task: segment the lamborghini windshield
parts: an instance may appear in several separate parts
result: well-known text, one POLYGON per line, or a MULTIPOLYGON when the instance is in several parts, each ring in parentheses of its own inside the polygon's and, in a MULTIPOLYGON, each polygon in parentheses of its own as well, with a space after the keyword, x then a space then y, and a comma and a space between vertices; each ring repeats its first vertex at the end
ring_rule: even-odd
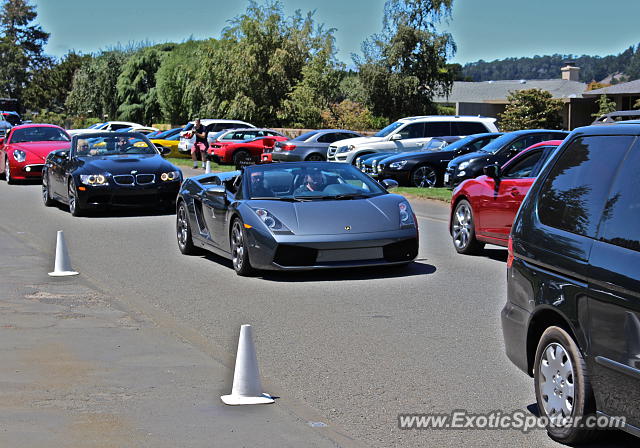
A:
POLYGON ((248 197, 252 199, 295 200, 301 201, 354 199, 365 198, 387 193, 378 183, 349 164, 322 162, 303 162, 297 163, 254 165, 245 169, 244 174, 248 191, 248 197))
POLYGON ((126 155, 136 154, 140 155, 147 154, 158 154, 158 152, 151 142, 142 134, 137 132, 115 133, 106 132, 98 134, 81 134, 73 138, 72 146, 72 150, 76 156, 86 157, 99 156, 126 155))

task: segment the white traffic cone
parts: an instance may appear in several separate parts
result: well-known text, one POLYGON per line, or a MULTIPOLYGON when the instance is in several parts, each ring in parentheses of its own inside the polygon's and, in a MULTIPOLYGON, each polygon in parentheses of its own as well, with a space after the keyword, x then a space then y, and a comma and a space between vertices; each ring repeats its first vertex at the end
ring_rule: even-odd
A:
POLYGON ((265 404, 273 403, 275 401, 268 395, 263 392, 259 372, 251 325, 241 325, 232 389, 231 395, 227 395, 221 396, 221 400, 228 405, 265 404))
POLYGON ((73 271, 71 265, 65 240, 63 231, 60 229, 57 233, 57 239, 55 261, 54 271, 49 273, 49 276, 69 276, 78 275, 78 272, 73 271))
POLYGON ((207 160, 205 166, 205 173, 211 173, 211 164, 209 160, 207 160))

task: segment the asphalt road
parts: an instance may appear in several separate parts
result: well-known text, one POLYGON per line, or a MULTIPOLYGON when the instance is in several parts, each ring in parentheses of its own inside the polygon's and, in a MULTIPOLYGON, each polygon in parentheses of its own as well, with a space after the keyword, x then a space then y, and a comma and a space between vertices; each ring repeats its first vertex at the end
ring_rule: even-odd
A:
MULTIPOLYGON (((312 416, 368 446, 432 446, 543 447, 558 446, 540 429, 527 434, 514 430, 423 430, 398 430, 398 413, 447 413, 460 408, 479 413, 498 410, 529 410, 535 401, 531 379, 514 367, 505 357, 499 318, 505 299, 505 249, 491 248, 482 256, 471 257, 456 255, 447 232, 447 206, 429 202, 413 202, 419 218, 421 241, 419 260, 406 269, 370 269, 345 272, 270 273, 254 278, 239 278, 228 262, 215 256, 189 257, 181 255, 175 242, 174 215, 119 213, 73 219, 63 207, 44 208, 38 184, 8 186, 0 182, 0 230, 16 234, 29 245, 53 255, 57 229, 64 229, 74 268, 104 293, 110 294, 151 316, 160 326, 231 366, 241 323, 253 324, 261 371, 266 390, 281 397, 277 404, 304 419, 312 416)), ((635 446, 637 439, 609 432, 604 440, 614 446, 635 446)))

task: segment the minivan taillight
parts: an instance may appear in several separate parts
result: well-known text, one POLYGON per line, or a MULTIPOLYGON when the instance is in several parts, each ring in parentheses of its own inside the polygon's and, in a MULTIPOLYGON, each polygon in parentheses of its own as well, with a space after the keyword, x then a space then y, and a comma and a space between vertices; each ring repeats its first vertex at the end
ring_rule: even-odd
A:
POLYGON ((507 268, 509 268, 512 266, 514 259, 513 244, 513 240, 511 236, 509 236, 508 245, 508 253, 507 264, 507 268))

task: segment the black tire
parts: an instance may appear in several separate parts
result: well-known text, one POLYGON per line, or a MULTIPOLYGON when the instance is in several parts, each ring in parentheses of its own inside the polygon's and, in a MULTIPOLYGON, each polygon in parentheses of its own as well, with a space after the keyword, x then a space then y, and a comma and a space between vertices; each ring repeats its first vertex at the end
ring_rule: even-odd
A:
POLYGON ((432 188, 436 187, 440 185, 440 177, 437 172, 436 169, 429 165, 419 165, 414 168, 411 172, 410 177, 410 181, 412 186, 420 188, 432 188))
POLYGON ((311 153, 313 154, 309 154, 305 159, 305 161, 325 161, 325 156, 324 158, 321 154, 315 153, 311 153))
POLYGON ((46 172, 43 176, 42 181, 42 196, 43 202, 45 207, 49 207, 54 206, 55 202, 51 197, 49 189, 49 184, 50 184, 47 173, 46 175, 46 172))
POLYGON ((473 212, 471 205, 467 200, 463 199, 457 204, 452 217, 451 224, 451 234, 454 247, 458 253, 467 255, 478 254, 484 247, 484 243, 479 242, 476 238, 475 232, 473 212))
POLYGON ((250 276, 256 272, 250 263, 247 245, 246 244, 246 234, 243 223, 237 217, 232 224, 230 233, 232 261, 234 269, 237 275, 242 276, 250 276))
POLYGON ((77 191, 74 180, 69 178, 68 187, 68 203, 70 214, 75 217, 79 217, 84 216, 84 211, 78 203, 77 200, 77 191))
POLYGON ((5 153, 5 160, 4 175, 5 181, 9 184, 15 184, 15 182, 11 176, 10 164, 9 162, 7 153, 5 153))
MULTIPOLYGON (((596 407, 590 380, 582 353, 571 336, 563 328, 552 326, 544 331, 538 343, 535 359, 534 370, 534 385, 540 416, 550 418, 557 418, 561 420, 563 415, 575 420, 578 416, 581 420, 590 415, 595 415, 596 407), (571 403, 569 412, 559 412, 560 416, 554 413, 558 407, 566 408, 565 403, 571 403)), ((547 431, 550 437, 559 442, 566 444, 578 444, 594 437, 596 430, 577 427, 573 425, 564 426, 557 424, 547 426, 547 431)))
POLYGON ((176 227, 178 246, 182 254, 187 255, 197 255, 203 252, 193 244, 192 234, 189 220, 187 207, 184 201, 180 201, 176 215, 176 227))
POLYGON ((239 150, 234 153, 233 158, 233 163, 237 166, 241 161, 247 159, 245 158, 250 157, 250 153, 245 150, 239 150))

